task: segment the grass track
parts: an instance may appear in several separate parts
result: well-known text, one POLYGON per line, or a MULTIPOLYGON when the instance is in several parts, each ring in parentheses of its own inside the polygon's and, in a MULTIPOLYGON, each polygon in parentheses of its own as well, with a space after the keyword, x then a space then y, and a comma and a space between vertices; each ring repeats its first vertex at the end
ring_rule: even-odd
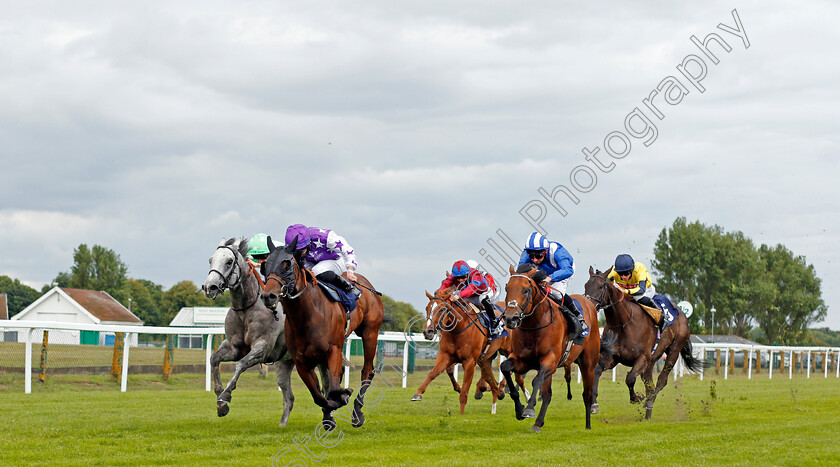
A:
MULTIPOLYGON (((331 440, 335 447, 324 449, 314 439, 320 412, 295 376, 296 405, 287 428, 277 427, 282 405, 281 395, 272 382, 248 371, 239 382, 228 417, 216 417, 213 393, 204 393, 202 376, 177 374, 168 384, 151 375, 129 376, 129 392, 123 393, 105 377, 55 376, 45 386, 34 383, 33 394, 22 395, 22 375, 2 375, 0 391, 4 398, 5 447, 0 452, 0 465, 50 464, 71 465, 229 465, 283 465, 301 458, 314 465, 294 443, 308 438, 312 454, 323 459, 318 465, 472 465, 597 464, 734 465, 839 465, 840 461, 836 432, 840 416, 840 380, 834 378, 729 380, 687 377, 674 384, 672 379, 657 401, 652 422, 642 422, 641 407, 629 404, 624 383, 612 383, 606 375, 601 381, 601 414, 593 416, 593 430, 585 432, 580 385, 573 383, 574 400, 566 401, 563 381, 554 381, 554 395, 542 434, 530 433, 531 421, 515 421, 511 400, 500 401, 497 415, 491 417, 488 397, 478 402, 470 398, 464 417, 458 414, 457 394, 441 379, 432 384, 421 403, 408 401, 425 375, 411 374, 407 389, 381 387, 381 404, 367 408, 368 423, 358 430, 341 421, 331 440)), ((398 385, 398 375, 392 372, 383 376, 398 385)))

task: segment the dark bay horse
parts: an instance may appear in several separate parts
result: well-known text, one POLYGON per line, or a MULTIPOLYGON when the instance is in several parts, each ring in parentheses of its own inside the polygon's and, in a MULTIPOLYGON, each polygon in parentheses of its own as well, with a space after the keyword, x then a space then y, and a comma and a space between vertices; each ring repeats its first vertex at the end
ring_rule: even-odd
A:
POLYGON ((226 290, 231 290, 231 307, 227 313, 225 321, 225 339, 210 360, 215 392, 217 396, 217 413, 220 417, 228 414, 231 395, 242 372, 256 364, 276 362, 277 382, 283 393, 284 409, 279 426, 285 426, 293 406, 294 399, 290 381, 291 370, 294 363, 287 352, 284 331, 284 317, 282 309, 277 310, 279 320, 275 319, 274 313, 265 306, 262 300, 262 285, 257 273, 245 258, 248 250, 248 240, 232 238, 221 242, 210 259, 210 271, 202 287, 207 297, 214 299, 226 290), (224 389, 222 388, 219 364, 224 361, 237 361, 235 373, 224 389))
MULTIPOLYGON (((426 308, 427 320, 423 328, 424 336, 429 340, 433 339, 436 331, 440 331, 439 349, 434 366, 411 400, 420 401, 429 384, 445 370, 448 374, 455 390, 460 393, 460 414, 464 414, 466 404, 476 365, 480 368, 481 380, 489 385, 493 399, 491 413, 495 414, 497 400, 504 397, 503 388, 496 383, 491 366, 493 358, 498 354, 507 356, 510 352, 510 336, 494 339, 487 347, 487 333, 478 322, 478 315, 466 302, 459 300, 454 302, 449 299, 451 289, 436 292, 434 296, 426 292, 429 302, 426 308), (464 372, 463 384, 459 386, 450 369, 457 363, 463 364, 464 372)), ((481 398, 481 387, 477 384, 476 400, 481 398)), ((516 380, 524 390, 524 384, 521 376, 516 380)))
POLYGON ((543 399, 540 410, 531 431, 541 431, 552 394, 551 385, 553 375, 558 367, 567 366, 567 378, 570 378, 568 362, 576 362, 581 370, 583 385, 583 398, 586 414, 586 429, 591 429, 591 409, 595 367, 599 364, 600 340, 596 308, 586 297, 573 295, 582 305, 584 318, 591 330, 583 345, 573 345, 569 338, 569 326, 558 305, 549 297, 541 282, 546 274, 528 263, 515 270, 510 268, 511 276, 506 286, 506 297, 505 320, 511 331, 512 352, 507 360, 501 366, 515 404, 516 419, 534 418, 538 391, 543 399), (520 402, 518 392, 511 379, 511 372, 522 375, 532 369, 539 370, 533 381, 533 391, 526 407, 520 402))
MULTIPOLYGON (((650 420, 654 403, 658 393, 667 385, 668 377, 680 355, 689 371, 698 372, 704 364, 692 355, 692 350, 688 321, 683 313, 679 313, 673 323, 666 327, 655 350, 657 328, 652 318, 635 302, 625 298, 625 294, 607 278, 613 267, 603 273, 589 268, 590 277, 585 286, 585 294, 604 312, 606 321, 604 340, 611 343, 601 350, 601 363, 597 372, 611 369, 620 363, 632 368, 625 377, 632 404, 644 401, 646 412, 645 419, 650 420), (654 388, 652 375, 654 364, 664 353, 666 357, 665 364, 654 388), (634 388, 637 376, 641 376, 645 386, 645 397, 635 392, 634 388)), ((594 390, 595 405, 594 410, 598 411, 597 402, 597 388, 598 378, 594 390)))
POLYGON ((345 329, 346 313, 342 305, 327 298, 310 271, 298 265, 302 259, 295 256, 297 239, 284 248, 276 248, 269 236, 268 243, 270 254, 265 264, 266 283, 264 297, 266 305, 271 308, 282 302, 286 315, 285 336, 298 372, 311 394, 316 404, 322 408, 324 429, 332 430, 336 425, 331 413, 347 404, 353 389, 339 387, 344 361, 342 351, 346 338, 345 332, 354 332, 363 340, 364 362, 361 374, 361 386, 354 403, 351 423, 355 427, 363 426, 365 419, 362 410, 365 395, 374 377, 373 369, 379 331, 384 317, 384 309, 380 297, 372 291, 373 287, 364 276, 356 273, 357 281, 361 286, 362 294, 350 318, 349 329, 345 329), (328 380, 324 382, 325 391, 320 388, 314 369, 320 365, 327 365, 326 376, 328 380))

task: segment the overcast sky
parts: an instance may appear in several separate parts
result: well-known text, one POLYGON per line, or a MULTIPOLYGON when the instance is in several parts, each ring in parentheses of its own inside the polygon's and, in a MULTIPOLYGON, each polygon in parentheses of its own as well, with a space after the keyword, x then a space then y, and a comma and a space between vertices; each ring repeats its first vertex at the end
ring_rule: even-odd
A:
MULTIPOLYGON (((589 265, 606 269, 620 252, 649 264, 657 234, 678 216, 743 232, 757 243, 783 244, 815 265, 829 310, 825 325, 840 330, 840 233, 838 163, 840 9, 838 2, 693 2, 689 7, 668 2, 507 2, 503 1, 317 2, 3 2, 0 38, 0 272, 38 288, 72 265, 73 249, 81 243, 100 244, 118 252, 132 276, 169 286, 186 278, 200 285, 208 272, 207 260, 221 238, 264 232, 281 238, 288 224, 299 223, 333 229, 355 247, 362 272, 384 293, 420 308, 455 259, 473 258, 490 268, 488 240, 500 229, 520 247, 533 228, 519 212, 533 199, 547 207, 541 227, 574 254, 577 272, 569 291, 581 293, 589 265), (706 72, 697 89, 676 67, 692 54, 703 60, 706 72), (538 192, 567 185, 580 202, 557 195, 567 213, 564 218, 538 192), (732 50, 710 43, 717 65, 690 40, 715 32, 732 50), (687 94, 671 82, 674 105, 650 94, 670 75, 681 82, 687 94), (642 116, 624 120, 636 107, 657 129, 645 137, 642 116), (607 136, 614 154, 630 141, 629 154, 615 159, 604 151, 607 136), (580 151, 597 148, 601 169, 580 151), (736 9, 746 38, 738 37, 732 10, 736 9), (660 120, 644 99, 661 112, 660 120)), ((696 61, 684 69, 696 77, 702 70, 696 61)), ((527 213, 540 217, 538 204, 527 213)))

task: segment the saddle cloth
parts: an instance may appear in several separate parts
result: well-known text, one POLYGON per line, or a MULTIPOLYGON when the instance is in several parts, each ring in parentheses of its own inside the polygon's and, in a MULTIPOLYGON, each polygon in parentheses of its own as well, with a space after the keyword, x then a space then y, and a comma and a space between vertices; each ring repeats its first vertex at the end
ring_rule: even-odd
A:
MULTIPOLYGON (((500 312, 504 311, 502 308, 495 304, 494 305, 497 312, 496 315, 499 318, 496 327, 490 331, 491 340, 493 340, 504 337, 509 335, 504 323, 504 318, 500 316, 500 312)), ((481 326, 487 329, 489 324, 487 321, 486 313, 478 308, 474 303, 468 303, 478 317, 478 320, 481 326)))
POLYGON ((324 291, 327 296, 333 301, 341 303, 344 307, 349 319, 349 315, 356 308, 357 302, 357 297, 352 294, 348 294, 331 284, 326 283, 323 281, 318 281, 318 283, 324 291))
POLYGON ((657 325, 661 322, 663 315, 663 311, 668 311, 669 318, 664 324, 663 329, 674 322, 679 313, 679 311, 671 302, 668 298, 657 293, 653 298, 654 303, 656 303, 659 308, 653 308, 640 304, 639 305, 649 314, 657 325))

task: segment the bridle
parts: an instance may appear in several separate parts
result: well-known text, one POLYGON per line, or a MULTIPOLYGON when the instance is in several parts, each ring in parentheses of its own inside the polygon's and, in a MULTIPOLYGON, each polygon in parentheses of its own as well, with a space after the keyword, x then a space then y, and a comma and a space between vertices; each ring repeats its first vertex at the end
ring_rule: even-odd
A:
MULTIPOLYGON (((240 256, 234 248, 226 245, 221 245, 216 249, 226 249, 230 251, 234 258, 234 264, 227 275, 223 274, 219 269, 211 268, 208 274, 217 273, 222 279, 222 283, 219 289, 219 294, 223 293, 227 290, 234 290, 242 287, 251 274, 255 274, 255 270, 252 266, 249 274, 242 274, 242 268, 239 261, 240 256), (235 272, 238 272, 238 280, 231 286, 230 282, 235 272)), ((233 308, 232 306, 233 311, 242 311, 252 307, 262 295, 262 287, 259 287, 258 293, 255 295, 255 299, 247 306, 240 308, 233 308)), ((257 277, 258 283, 260 278, 257 277)))
MULTIPOLYGON (((521 322, 525 319, 533 315, 538 307, 548 298, 548 293, 540 288, 540 287, 530 276, 522 274, 512 274, 511 279, 515 277, 521 277, 526 278, 529 282, 529 294, 526 302, 521 306, 514 300, 506 303, 506 309, 513 308, 519 312, 516 316, 521 322), (542 298, 535 304, 532 303, 532 298, 534 294, 534 289, 542 293, 542 298), (526 308, 530 310, 530 313, 525 313, 526 308)), ((554 322, 554 307, 549 304, 549 308, 551 315, 550 322, 540 327, 532 328, 524 328, 520 325, 517 329, 524 330, 537 330, 542 329, 550 325, 554 322)))
MULTIPOLYGON (((461 334, 473 325, 476 324, 476 320, 471 317, 469 311, 464 309, 460 305, 441 297, 434 296, 429 300, 433 302, 440 302, 441 305, 430 310, 427 315, 427 319, 432 320, 435 324, 434 329, 436 333, 445 331, 455 335, 461 334), (441 319, 433 320, 433 318, 446 311, 447 309, 452 316, 455 323, 451 326, 447 326, 445 330, 441 325, 441 319), (461 312, 470 322, 466 327, 456 332, 452 330, 461 319, 456 314, 454 307, 457 306, 461 312)), ((481 330, 480 326, 478 329, 481 330)))
MULTIPOLYGON (((294 284, 291 288, 292 292, 291 294, 289 284, 283 281, 282 277, 272 270, 265 279, 266 287, 270 280, 276 281, 281 287, 278 293, 278 298, 293 300, 299 298, 308 287, 309 283, 306 279, 306 275, 303 273, 304 281, 304 286, 298 293, 293 293, 294 289, 294 284)), ((298 266, 296 261, 293 256, 290 261, 291 261, 296 274, 298 270, 298 266)))
MULTIPOLYGON (((619 299, 611 303, 603 304, 608 297, 610 284, 606 278, 597 274, 590 277, 597 278, 604 282, 604 289, 600 298, 595 298, 589 295, 583 295, 587 298, 595 303, 598 310, 604 310, 613 307, 621 302, 625 299, 624 293, 621 293, 619 299)), ((605 325, 605 328, 622 328, 628 325, 633 319, 633 306, 630 309, 630 316, 627 322, 620 325, 612 325, 614 326, 605 325)))

